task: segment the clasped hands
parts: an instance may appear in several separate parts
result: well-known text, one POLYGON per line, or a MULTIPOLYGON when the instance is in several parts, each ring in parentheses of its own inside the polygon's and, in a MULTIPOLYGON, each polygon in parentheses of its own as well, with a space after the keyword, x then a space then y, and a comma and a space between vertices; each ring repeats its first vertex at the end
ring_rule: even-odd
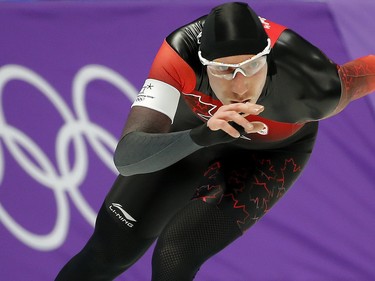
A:
POLYGON ((210 130, 215 131, 221 130, 225 132, 229 135, 234 138, 239 138, 241 134, 238 130, 234 128, 231 124, 235 123, 242 127, 246 133, 258 133, 263 135, 267 134, 267 126, 263 122, 255 121, 250 121, 246 119, 247 116, 252 115, 257 115, 264 111, 264 106, 248 102, 246 103, 235 103, 221 106, 215 113, 207 122, 207 126, 210 130))

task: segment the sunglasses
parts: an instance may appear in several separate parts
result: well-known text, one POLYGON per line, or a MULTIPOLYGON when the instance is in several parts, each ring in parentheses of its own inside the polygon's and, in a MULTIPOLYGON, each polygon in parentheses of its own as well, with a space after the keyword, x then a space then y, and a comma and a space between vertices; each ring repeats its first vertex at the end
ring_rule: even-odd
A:
POLYGON ((230 64, 213 61, 210 61, 202 57, 201 52, 202 51, 198 51, 198 55, 200 60, 203 65, 207 66, 207 68, 213 76, 224 79, 228 80, 232 80, 236 75, 239 72, 245 76, 248 77, 252 76, 258 72, 263 68, 267 61, 267 56, 271 50, 271 41, 268 37, 267 41, 268 43, 263 51, 255 55, 249 59, 237 64, 230 64))

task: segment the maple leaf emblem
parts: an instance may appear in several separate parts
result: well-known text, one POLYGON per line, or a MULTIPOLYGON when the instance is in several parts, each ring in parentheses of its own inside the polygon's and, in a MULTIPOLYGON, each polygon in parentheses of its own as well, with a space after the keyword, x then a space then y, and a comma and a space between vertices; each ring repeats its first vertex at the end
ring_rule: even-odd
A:
POLYGON ((185 99, 194 113, 196 114, 202 119, 206 121, 214 114, 217 109, 218 106, 208 102, 203 101, 203 97, 201 95, 195 94, 184 94, 185 99))

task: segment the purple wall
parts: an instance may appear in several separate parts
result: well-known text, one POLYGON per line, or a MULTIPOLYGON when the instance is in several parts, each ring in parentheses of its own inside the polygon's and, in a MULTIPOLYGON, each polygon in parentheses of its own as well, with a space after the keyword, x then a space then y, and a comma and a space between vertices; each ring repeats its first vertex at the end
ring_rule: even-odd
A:
MULTIPOLYGON (((10 281, 36 280, 41 281, 52 280, 64 263, 82 247, 91 234, 96 213, 100 206, 116 175, 112 160, 112 153, 125 120, 130 103, 146 76, 153 58, 165 35, 177 27, 209 11, 212 6, 224 1, 177 3, 162 1, 157 5, 147 1, 133 2, 75 2, 0 3, 0 247, 0 279, 10 281)), ((304 175, 289 192, 289 194, 243 237, 206 263, 195 280, 251 280, 268 281, 272 280, 375 281, 375 203, 374 173, 375 95, 355 102, 338 116, 322 122, 316 149, 304 175)), ((338 63, 374 52, 375 4, 372 0, 351 1, 347 0, 326 2, 267 1, 249 2, 260 15, 292 28, 317 45, 338 63)), ((117 280, 150 280, 150 250, 134 267, 117 280)))

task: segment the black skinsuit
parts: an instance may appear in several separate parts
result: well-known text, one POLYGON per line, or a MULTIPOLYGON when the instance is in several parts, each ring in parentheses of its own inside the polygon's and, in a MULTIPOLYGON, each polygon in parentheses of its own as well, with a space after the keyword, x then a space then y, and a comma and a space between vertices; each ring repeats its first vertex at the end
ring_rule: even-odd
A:
MULTIPOLYGON (((149 78, 163 81, 175 87, 182 95, 170 131, 175 133, 152 134, 132 133, 126 135, 120 142, 115 155, 115 163, 123 174, 117 178, 99 213, 94 234, 83 250, 63 268, 56 280, 111 280, 131 266, 148 248, 157 237, 158 239, 153 258, 153 281, 175 281, 192 280, 202 263, 236 239, 258 221, 288 189, 298 177, 305 166, 312 151, 318 127, 318 120, 330 115, 338 106, 341 95, 341 85, 337 66, 316 48, 292 31, 273 23, 267 23, 272 27, 266 30, 273 42, 273 48, 268 60, 269 72, 266 84, 259 103, 265 106, 265 111, 259 116, 253 116, 251 120, 259 120, 268 125, 268 135, 251 134, 236 140, 219 133, 202 132, 202 125, 220 104, 209 85, 205 67, 200 64, 197 54, 199 46, 196 38, 202 28, 203 17, 177 30, 167 37, 155 59, 149 78), (206 144, 207 136, 212 137, 212 142, 206 144)), ((158 133, 158 129, 148 128, 147 132, 158 133)))

